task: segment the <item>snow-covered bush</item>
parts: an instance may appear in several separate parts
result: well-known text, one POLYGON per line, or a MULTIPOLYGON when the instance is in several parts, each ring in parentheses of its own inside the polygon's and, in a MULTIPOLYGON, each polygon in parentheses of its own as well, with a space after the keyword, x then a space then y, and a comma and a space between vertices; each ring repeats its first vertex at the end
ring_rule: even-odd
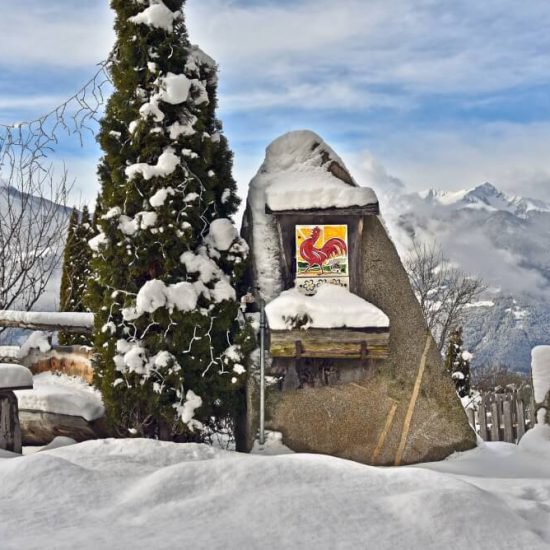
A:
MULTIPOLYGON (((60 310, 64 312, 84 312, 88 310, 84 304, 84 297, 90 275, 91 250, 87 244, 94 234, 88 209, 85 205, 80 215, 75 208, 71 215, 64 252, 62 277, 60 291, 60 310)), ((59 344, 64 345, 90 345, 90 336, 61 331, 59 335, 59 344)))
POLYGON ((116 15, 117 42, 113 52, 112 74, 115 88, 103 120, 99 140, 105 154, 98 169, 102 187, 97 207, 98 236, 92 240, 94 277, 89 286, 89 305, 95 313, 96 381, 103 393, 108 417, 118 434, 186 440, 201 439, 201 431, 230 417, 240 403, 244 358, 250 343, 248 333, 237 323, 238 303, 234 286, 243 271, 248 249, 229 220, 237 208, 236 185, 232 175, 232 156, 215 114, 217 75, 216 64, 199 49, 189 44, 184 23, 182 0, 112 0, 116 15))
POLYGON ((445 366, 455 385, 458 395, 462 398, 469 396, 471 392, 471 385, 470 381, 471 377, 470 367, 470 363, 473 357, 468 351, 464 350, 463 345, 462 328, 458 328, 452 332, 449 340, 446 357, 445 366))

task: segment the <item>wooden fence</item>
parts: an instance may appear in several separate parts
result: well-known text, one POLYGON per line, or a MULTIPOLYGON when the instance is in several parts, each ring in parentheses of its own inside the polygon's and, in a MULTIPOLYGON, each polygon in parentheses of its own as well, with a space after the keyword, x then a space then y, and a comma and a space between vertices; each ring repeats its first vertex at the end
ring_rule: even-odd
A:
POLYGON ((512 443, 519 443, 526 431, 535 426, 535 406, 533 392, 529 386, 521 389, 505 393, 484 393, 474 408, 467 408, 467 413, 470 423, 484 441, 502 441, 512 443))

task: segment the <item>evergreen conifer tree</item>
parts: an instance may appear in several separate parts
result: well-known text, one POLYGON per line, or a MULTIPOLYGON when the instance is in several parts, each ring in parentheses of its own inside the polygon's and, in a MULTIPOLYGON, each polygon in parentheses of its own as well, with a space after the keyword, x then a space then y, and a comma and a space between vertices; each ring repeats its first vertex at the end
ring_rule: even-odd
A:
POLYGON ((98 235, 91 241, 94 273, 87 298, 95 315, 96 385, 101 389, 112 429, 120 436, 132 435, 185 441, 201 439, 206 431, 234 415, 243 398, 239 392, 245 377, 243 363, 248 349, 253 343, 249 332, 239 326, 237 297, 234 287, 244 269, 247 248, 229 218, 237 210, 236 184, 232 177, 232 156, 215 115, 217 68, 212 60, 188 41, 183 14, 183 0, 112 0, 111 5, 115 11, 117 39, 112 56, 112 74, 115 90, 109 101, 99 137, 104 154, 98 170, 102 188, 96 210, 98 235))
POLYGON ((471 387, 471 379, 470 364, 471 356, 463 347, 463 332, 461 327, 452 332, 449 340, 445 364, 445 367, 454 381, 458 395, 464 397, 470 395, 471 387))
MULTIPOLYGON (((87 310, 84 304, 84 298, 90 273, 91 251, 87 243, 93 237, 91 222, 88 208, 84 206, 81 214, 74 208, 70 217, 64 254, 60 295, 60 310, 68 312, 83 312, 87 310)), ((90 345, 91 341, 89 336, 64 332, 59 333, 59 343, 63 345, 90 345)))

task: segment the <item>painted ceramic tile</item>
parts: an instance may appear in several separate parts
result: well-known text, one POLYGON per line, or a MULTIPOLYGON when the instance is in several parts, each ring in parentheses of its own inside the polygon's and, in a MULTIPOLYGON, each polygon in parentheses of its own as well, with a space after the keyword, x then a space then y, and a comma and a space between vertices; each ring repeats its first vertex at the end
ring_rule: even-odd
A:
POLYGON ((348 246, 348 225, 296 225, 296 270, 297 278, 336 277, 349 277, 348 246))

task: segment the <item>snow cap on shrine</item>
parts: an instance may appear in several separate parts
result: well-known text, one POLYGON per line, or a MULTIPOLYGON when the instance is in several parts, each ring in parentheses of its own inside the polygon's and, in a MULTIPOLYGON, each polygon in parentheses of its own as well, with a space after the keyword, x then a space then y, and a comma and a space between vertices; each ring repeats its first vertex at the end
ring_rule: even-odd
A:
POLYGON ((251 186, 263 190, 265 194, 265 207, 268 212, 278 212, 292 210, 322 210, 357 207, 370 207, 378 212, 378 199, 372 188, 359 186, 350 174, 342 160, 322 138, 313 132, 304 130, 287 133, 276 140, 266 149, 266 158, 251 186))

